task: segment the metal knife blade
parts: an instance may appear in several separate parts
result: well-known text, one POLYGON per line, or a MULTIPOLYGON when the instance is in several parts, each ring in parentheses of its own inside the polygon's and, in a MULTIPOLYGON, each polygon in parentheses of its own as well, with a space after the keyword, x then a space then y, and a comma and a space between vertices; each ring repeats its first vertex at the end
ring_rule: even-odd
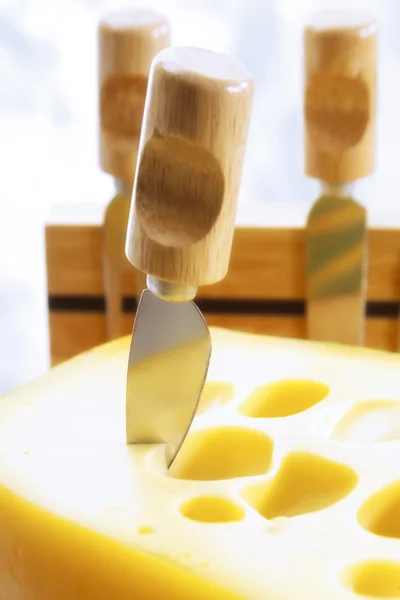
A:
POLYGON ((332 195, 322 195, 313 205, 308 218, 306 234, 307 307, 308 337, 313 340, 333 342, 354 345, 364 345, 364 304, 366 292, 366 282, 367 250, 366 246, 367 226, 366 209, 350 197, 339 197, 332 195))
POLYGON ((183 441, 192 422, 206 378, 211 354, 211 337, 206 323, 201 313, 193 301, 183 302, 170 302, 156 296, 147 289, 142 292, 134 324, 128 367, 127 384, 127 408, 126 430, 128 443, 166 443, 167 461, 168 467, 172 463, 183 441))

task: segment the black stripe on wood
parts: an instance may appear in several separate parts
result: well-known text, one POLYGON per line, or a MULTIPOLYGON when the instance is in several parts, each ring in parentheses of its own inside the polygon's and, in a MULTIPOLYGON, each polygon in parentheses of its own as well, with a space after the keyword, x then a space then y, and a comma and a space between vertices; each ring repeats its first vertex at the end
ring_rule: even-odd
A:
MULTIPOLYGON (((294 316, 298 317, 305 316, 305 302, 301 300, 272 300, 268 299, 260 300, 209 299, 200 299, 195 303, 203 313, 222 314, 279 316, 294 316)), ((49 311, 53 313, 74 312, 104 313, 106 304, 104 296, 67 296, 51 295, 48 300, 49 311)), ((369 301, 366 307, 366 316, 370 318, 386 318, 397 319, 399 315, 399 302, 369 301)), ((130 313, 135 311, 137 306, 137 298, 125 297, 122 302, 122 309, 124 313, 130 313)))

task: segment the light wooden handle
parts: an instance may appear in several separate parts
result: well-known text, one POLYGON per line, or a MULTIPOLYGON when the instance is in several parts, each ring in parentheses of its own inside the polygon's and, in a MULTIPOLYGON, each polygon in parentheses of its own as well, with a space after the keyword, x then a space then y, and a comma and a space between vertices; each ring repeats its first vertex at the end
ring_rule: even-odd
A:
POLYGON ((154 277, 170 282, 197 286, 214 283, 224 278, 228 270, 241 177, 253 97, 253 79, 247 68, 236 60, 221 54, 197 48, 178 48, 163 49, 153 61, 150 76, 126 242, 126 254, 133 266, 154 277))
POLYGON ((124 317, 122 305, 124 273, 129 269, 133 278, 132 268, 125 256, 124 247, 130 204, 130 196, 124 192, 115 196, 108 205, 105 213, 102 233, 103 251, 103 278, 106 307, 106 319, 107 339, 111 340, 120 337, 124 334, 124 317))
POLYGON ((305 171, 309 176, 335 184, 344 184, 369 175, 374 170, 375 148, 377 45, 377 28, 375 22, 367 16, 350 12, 324 12, 315 14, 304 29, 305 77, 304 104, 305 134, 305 171))
POLYGON ((166 19, 161 15, 152 11, 134 10, 120 10, 105 15, 98 27, 98 71, 100 130, 99 141, 100 165, 103 170, 118 179, 125 181, 133 181, 134 175, 149 72, 152 60, 157 53, 170 44, 170 28, 166 19))

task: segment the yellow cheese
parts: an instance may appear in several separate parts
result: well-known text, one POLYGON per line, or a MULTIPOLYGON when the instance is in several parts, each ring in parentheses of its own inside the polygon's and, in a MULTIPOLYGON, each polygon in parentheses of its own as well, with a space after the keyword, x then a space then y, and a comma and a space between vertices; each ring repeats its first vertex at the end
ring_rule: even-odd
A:
POLYGON ((202 405, 191 432, 170 473, 166 472, 163 446, 126 446, 125 441, 125 383, 129 338, 125 338, 96 349, 59 366, 40 379, 7 395, 0 402, 0 600, 245 600, 349 600, 360 596, 400 598, 400 356, 376 351, 258 336, 212 329, 213 355, 202 405))

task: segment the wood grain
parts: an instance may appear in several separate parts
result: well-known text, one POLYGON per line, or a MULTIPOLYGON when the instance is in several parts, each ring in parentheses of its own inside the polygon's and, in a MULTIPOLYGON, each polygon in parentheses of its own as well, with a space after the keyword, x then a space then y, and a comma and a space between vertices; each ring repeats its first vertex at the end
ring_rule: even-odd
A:
POLYGON ((242 63, 222 54, 199 48, 169 47, 158 54, 153 61, 150 74, 127 234, 126 253, 132 265, 144 273, 170 282, 195 286, 216 283, 224 278, 228 270, 244 156, 250 119, 254 87, 251 74, 242 63))
MULTIPOLYGON (((255 212, 250 205, 237 219, 241 222, 236 226, 228 275, 223 281, 214 285, 200 287, 198 299, 240 301, 276 302, 278 307, 290 301, 305 301, 305 233, 303 225, 306 221, 308 205, 267 203, 255 212)), ((50 335, 53 359, 58 360, 67 358, 86 348, 106 340, 105 309, 100 307, 100 312, 72 312, 71 303, 82 298, 104 300, 104 293, 101 256, 102 210, 98 206, 70 205, 63 207, 54 207, 46 225, 46 254, 49 297, 65 299, 67 312, 50 311, 50 335)), ((400 212, 387 213, 380 207, 371 207, 369 214, 370 228, 367 235, 369 256, 368 273, 368 301, 391 303, 394 310, 400 299, 400 212)), ((253 314, 251 305, 246 314, 227 314, 211 314, 208 309, 205 313, 209 323, 281 335, 306 336, 305 318, 289 314, 253 314)), ((391 318, 368 318, 366 325, 366 345, 395 351, 397 349, 397 316, 391 318)), ((145 276, 132 267, 123 277, 122 292, 124 296, 138 297, 145 284, 145 276)), ((130 333, 134 318, 125 313, 122 317, 124 332, 130 333)))
POLYGON ((170 44, 170 26, 165 17, 157 12, 145 10, 122 9, 105 14, 98 25, 98 84, 100 164, 102 170, 118 179, 133 182, 134 175, 150 67, 155 55, 170 44))
POLYGON ((371 174, 374 168, 375 156, 377 64, 377 26, 373 19, 365 15, 344 11, 324 12, 312 16, 304 31, 305 80, 304 95, 305 145, 305 170, 308 175, 321 180, 339 184, 351 182, 371 174))
POLYGON ((352 197, 352 182, 372 173, 374 168, 375 146, 377 57, 377 29, 375 21, 367 16, 341 10, 316 13, 304 30, 305 87, 304 92, 305 146, 305 172, 321 181, 323 189, 309 212, 307 223, 307 262, 305 275, 307 280, 307 332, 310 339, 364 346, 364 333, 365 275, 368 256, 366 243, 367 213, 366 208, 352 197))
MULTIPOLYGON (((105 315, 101 313, 50 313, 52 363, 56 364, 77 354, 103 343, 107 340, 105 315)), ((306 338, 306 322, 304 317, 285 316, 281 317, 258 315, 215 314, 205 313, 205 318, 210 326, 226 327, 231 329, 285 337, 306 338)), ((366 346, 379 349, 393 351, 397 351, 397 319, 377 318, 371 318, 366 321, 366 346)), ((124 322, 123 333, 127 335, 131 334, 134 318, 134 314, 125 314, 123 318, 124 322)))
MULTIPOLYGON (((219 298, 296 300, 305 298, 305 230, 298 227, 268 227, 267 223, 264 227, 236 227, 235 232, 228 275, 224 280, 214 285, 200 287, 198 297, 205 298, 219 298)), ((104 296, 102 269, 101 225, 58 225, 49 223, 46 227, 46 254, 48 295, 65 296, 104 296)), ((390 220, 387 226, 378 226, 368 231, 367 238, 368 244, 367 295, 368 300, 398 302, 400 297, 400 229, 390 227, 390 220)), ((124 295, 135 295, 135 278, 138 272, 133 268, 123 276, 122 289, 124 295)), ((286 219, 290 223, 290 209, 286 219)))
POLYGON ((129 191, 129 185, 127 190, 123 190, 112 199, 105 212, 102 232, 103 248, 103 263, 104 291, 106 303, 107 331, 107 339, 112 340, 121 336, 123 328, 121 307, 123 294, 122 289, 124 273, 132 273, 132 268, 124 253, 127 225, 131 198, 129 191))
POLYGON ((125 256, 125 242, 129 211, 146 94, 151 63, 155 55, 170 44, 170 28, 166 19, 154 11, 121 9, 104 15, 98 26, 98 79, 99 143, 100 165, 103 170, 116 178, 119 192, 111 201, 104 213, 102 254, 104 291, 106 299, 107 335, 109 340, 120 337, 122 329, 121 301, 124 274, 129 271, 130 266, 125 256))

